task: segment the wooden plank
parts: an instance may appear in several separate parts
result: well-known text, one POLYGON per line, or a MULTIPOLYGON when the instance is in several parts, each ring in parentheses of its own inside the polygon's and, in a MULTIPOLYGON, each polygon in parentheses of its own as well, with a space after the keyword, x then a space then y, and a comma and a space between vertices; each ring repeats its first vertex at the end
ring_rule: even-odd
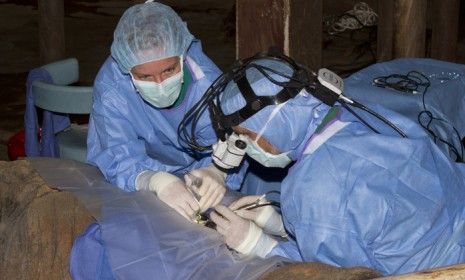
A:
POLYGON ((395 26, 394 31, 394 57, 425 57, 426 29, 426 18, 427 0, 395 0, 396 4, 394 15, 394 22, 395 26))
POLYGON ((314 69, 321 67, 322 52, 322 12, 323 0, 236 0, 236 7, 237 14, 236 23, 236 58, 242 58, 249 57, 260 51, 266 51, 271 46, 275 46, 283 50, 285 54, 290 56, 299 62, 305 64, 314 69))
POLYGON ((391 1, 382 0, 378 0, 378 18, 377 41, 377 60, 378 62, 390 60, 393 58, 393 52, 394 18, 394 12, 395 2, 391 1))
POLYGON ((39 20, 39 47, 41 64, 46 64, 61 59, 65 58, 65 46, 64 23, 64 0, 38 0, 39 20))
POLYGON ((368 268, 360 267, 337 267, 323 263, 313 262, 304 262, 302 263, 296 263, 285 265, 267 272, 260 277, 259 280, 283 280, 306 279, 373 279, 381 275, 375 271, 368 268))
POLYGON ((460 0, 433 0, 432 6, 434 13, 432 20, 432 32, 431 53, 431 57, 442 60, 455 61, 456 57, 458 37, 459 20, 460 0))
POLYGON ((458 264, 456 265, 439 268, 412 273, 394 276, 389 277, 377 278, 375 279, 392 280, 461 280, 465 279, 465 264, 458 264))
POLYGON ((314 70, 321 68, 322 60, 322 35, 323 21, 322 17, 323 13, 323 0, 290 0, 289 28, 285 32, 285 35, 287 31, 289 39, 285 41, 285 53, 292 57, 297 61, 305 65, 314 70))
POLYGON ((236 58, 243 58, 249 57, 260 51, 266 51, 270 46, 274 46, 284 50, 284 7, 285 1, 281 0, 236 0, 236 58))

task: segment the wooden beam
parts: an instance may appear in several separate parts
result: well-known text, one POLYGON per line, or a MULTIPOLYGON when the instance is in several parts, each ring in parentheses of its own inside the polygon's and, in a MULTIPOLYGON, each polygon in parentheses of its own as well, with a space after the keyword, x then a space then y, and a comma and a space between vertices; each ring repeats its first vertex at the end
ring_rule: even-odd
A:
POLYGON ((322 0, 236 0, 236 58, 242 58, 249 57, 260 51, 266 51, 271 46, 279 47, 284 53, 314 69, 318 69, 321 65, 322 21, 322 0))
POLYGON ((396 4, 394 15, 394 57, 425 57, 426 29, 426 20, 427 0, 394 0, 396 4))
POLYGON ((65 46, 64 23, 64 0, 38 0, 39 22, 39 44, 40 60, 43 65, 63 58, 65 57, 65 46))
POLYGON ((285 42, 285 50, 287 54, 299 62, 304 64, 315 71, 322 67, 322 49, 323 7, 323 0, 293 0, 291 3, 289 19, 289 26, 287 32, 289 32, 288 46, 285 42))
POLYGON ((431 57, 442 60, 455 61, 457 48, 458 36, 459 20, 460 0, 433 0, 433 7, 434 15, 432 19, 432 32, 431 53, 431 57))
POLYGON ((394 14, 395 2, 391 1, 382 0, 378 0, 378 18, 377 41, 377 60, 378 62, 390 60, 393 58, 394 25, 394 14))
POLYGON ((458 264, 456 265, 444 267, 428 270, 412 273, 394 276, 389 277, 377 278, 375 279, 390 280, 426 280, 424 279, 433 280, 463 280, 465 277, 465 264, 458 264))
POLYGON ((284 12, 285 4, 283 0, 236 0, 236 58, 243 58, 249 57, 260 51, 266 51, 270 46, 274 46, 284 50, 284 27, 285 16, 284 12))

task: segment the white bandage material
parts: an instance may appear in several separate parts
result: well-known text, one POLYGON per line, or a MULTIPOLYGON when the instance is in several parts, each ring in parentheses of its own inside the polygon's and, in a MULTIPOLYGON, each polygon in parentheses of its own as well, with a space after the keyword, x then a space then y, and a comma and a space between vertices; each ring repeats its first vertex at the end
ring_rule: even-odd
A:
POLYGON ((257 243, 263 233, 261 228, 260 228, 254 223, 250 221, 248 233, 245 239, 235 248, 234 249, 239 252, 246 255, 249 255, 257 243))
POLYGON ((255 222, 258 226, 264 229, 267 233, 280 236, 283 237, 287 237, 287 233, 286 233, 281 215, 275 210, 270 206, 268 207, 264 207, 264 208, 260 213, 255 222))
POLYGON ((233 249, 239 252, 246 255, 255 255, 263 258, 277 245, 277 241, 273 239, 267 235, 263 233, 262 229, 255 224, 255 223, 250 221, 249 228, 247 236, 240 245, 233 249))
POLYGON ((150 178, 148 186, 148 190, 152 191, 158 194, 163 191, 166 187, 175 182, 181 180, 177 177, 167 172, 155 172, 150 178))

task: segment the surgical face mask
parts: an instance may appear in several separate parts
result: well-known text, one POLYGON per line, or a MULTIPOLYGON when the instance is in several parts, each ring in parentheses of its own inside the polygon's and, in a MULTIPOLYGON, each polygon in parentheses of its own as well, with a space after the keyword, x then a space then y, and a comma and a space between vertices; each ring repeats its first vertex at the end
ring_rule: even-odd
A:
POLYGON ((283 153, 276 155, 269 153, 265 151, 258 145, 257 141, 254 141, 247 137, 241 136, 242 140, 247 144, 246 153, 252 158, 261 164, 266 167, 272 167, 283 168, 290 164, 292 161, 287 155, 287 153, 283 153))
POLYGON ((170 106, 174 104, 178 98, 180 94, 182 86, 183 80, 183 72, 182 55, 180 59, 181 70, 176 74, 166 79, 160 83, 158 83, 151 81, 147 81, 135 80, 131 73, 132 80, 135 86, 143 99, 154 106, 158 108, 165 108, 170 106))

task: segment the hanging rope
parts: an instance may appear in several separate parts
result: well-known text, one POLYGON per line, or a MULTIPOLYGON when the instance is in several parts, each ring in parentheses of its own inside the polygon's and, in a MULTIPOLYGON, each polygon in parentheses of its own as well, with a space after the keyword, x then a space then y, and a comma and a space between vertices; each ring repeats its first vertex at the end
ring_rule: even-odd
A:
POLYGON ((360 29, 364 27, 372 26, 376 25, 378 16, 370 6, 364 2, 360 2, 355 4, 352 10, 350 10, 339 16, 331 26, 328 32, 331 35, 343 32, 347 30, 353 30, 360 29))

